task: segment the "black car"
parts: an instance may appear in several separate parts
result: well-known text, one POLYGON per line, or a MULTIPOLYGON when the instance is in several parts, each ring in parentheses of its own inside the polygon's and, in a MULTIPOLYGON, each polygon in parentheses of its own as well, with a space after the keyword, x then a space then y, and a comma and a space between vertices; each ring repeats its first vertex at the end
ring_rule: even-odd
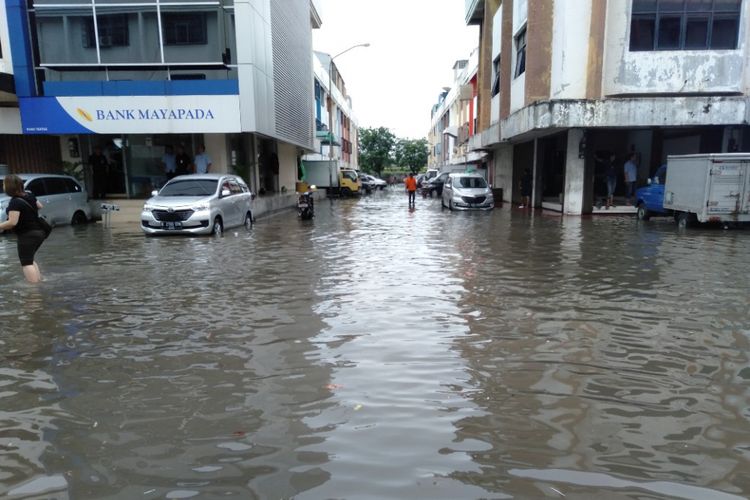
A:
POLYGON ((443 188, 445 182, 449 176, 449 172, 445 172, 435 177, 431 178, 429 181, 423 182, 422 189, 422 193, 425 197, 427 196, 432 197, 435 193, 439 198, 442 194, 443 188))

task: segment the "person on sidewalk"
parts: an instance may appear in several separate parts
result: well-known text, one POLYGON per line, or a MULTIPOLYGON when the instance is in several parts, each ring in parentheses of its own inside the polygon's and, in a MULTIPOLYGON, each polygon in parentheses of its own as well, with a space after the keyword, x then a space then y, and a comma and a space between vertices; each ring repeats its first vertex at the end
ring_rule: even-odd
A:
POLYGON ((408 194, 408 202, 409 206, 413 206, 415 203, 417 187, 417 182, 414 176, 413 172, 404 180, 405 184, 406 190, 408 194))
POLYGON ((167 181, 171 180, 176 174, 176 157, 174 153, 173 147, 170 145, 166 145, 164 153, 161 160, 164 170, 167 181))
POLYGON ((631 198, 634 197, 635 191, 635 187, 637 180, 637 153, 634 152, 629 155, 628 161, 624 165, 624 179, 626 187, 626 204, 631 205, 631 198))
POLYGON ((522 201, 518 208, 531 208, 531 198, 533 186, 533 178, 530 169, 526 168, 523 173, 520 182, 520 188, 522 199, 522 201))
POLYGON ((190 156, 185 153, 183 146, 178 146, 177 153, 175 157, 176 171, 176 176, 183 175, 187 175, 190 170, 191 161, 190 156))
POLYGON ((197 174, 205 174, 209 172, 212 165, 212 161, 205 151, 205 147, 202 143, 198 148, 198 154, 194 157, 195 172, 197 174))
POLYGON ((106 196, 106 187, 109 175, 109 162, 103 153, 101 147, 96 146, 89 159, 89 163, 92 170, 94 198, 99 199, 104 199, 106 196))
POLYGON ((615 165, 616 157, 614 154, 610 154, 609 159, 604 161, 604 166, 607 188, 607 197, 606 208, 614 207, 614 194, 617 182, 617 174, 615 165))
POLYGON ((0 233, 5 230, 14 229, 17 234, 17 250, 24 276, 29 283, 37 283, 41 281, 41 274, 38 265, 35 261, 35 254, 47 237, 46 233, 38 221, 39 219, 38 210, 42 208, 42 204, 36 200, 33 194, 25 192, 23 180, 15 175, 6 175, 3 184, 5 192, 11 199, 6 210, 7 220, 0 224, 0 233))

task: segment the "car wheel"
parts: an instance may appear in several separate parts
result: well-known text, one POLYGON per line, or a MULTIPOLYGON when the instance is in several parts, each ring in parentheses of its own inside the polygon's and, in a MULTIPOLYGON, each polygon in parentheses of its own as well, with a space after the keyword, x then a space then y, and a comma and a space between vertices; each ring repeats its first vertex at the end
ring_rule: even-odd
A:
POLYGON ((220 217, 216 217, 214 220, 212 228, 212 233, 214 236, 221 237, 223 234, 223 225, 222 221, 220 217))
POLYGON ((686 212, 681 212, 674 217, 676 221, 678 229, 685 229, 689 227, 690 221, 690 214, 686 212))
POLYGON ((352 195, 352 193, 350 189, 348 188, 342 188, 341 191, 342 196, 344 196, 348 197, 352 195))
POLYGON ((84 212, 83 212, 79 210, 74 213, 72 218, 71 221, 71 225, 79 225, 84 224, 87 222, 87 218, 84 212))
POLYGON ((650 213, 648 209, 646 207, 644 203, 640 203, 637 208, 637 216, 638 220, 644 221, 648 221, 650 218, 650 213))
POLYGON ((245 229, 249 231, 252 230, 253 226, 253 222, 252 213, 248 211, 245 217, 244 224, 245 229))
POLYGON ((448 207, 450 211, 453 211, 454 209, 452 200, 449 200, 448 207))

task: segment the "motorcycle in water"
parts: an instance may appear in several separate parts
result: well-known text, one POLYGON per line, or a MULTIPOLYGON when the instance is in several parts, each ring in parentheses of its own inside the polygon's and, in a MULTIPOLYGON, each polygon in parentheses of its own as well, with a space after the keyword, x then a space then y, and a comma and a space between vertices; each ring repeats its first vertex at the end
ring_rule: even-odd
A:
POLYGON ((309 190, 302 193, 298 196, 297 204, 298 214, 301 219, 306 220, 312 219, 314 216, 314 199, 312 190, 309 190))

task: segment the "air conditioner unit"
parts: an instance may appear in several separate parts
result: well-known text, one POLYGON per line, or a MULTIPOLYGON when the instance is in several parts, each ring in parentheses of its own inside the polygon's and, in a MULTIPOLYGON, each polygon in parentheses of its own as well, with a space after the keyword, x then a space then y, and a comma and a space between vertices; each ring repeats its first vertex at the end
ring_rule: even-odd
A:
POLYGON ((99 38, 99 46, 100 48, 104 48, 111 47, 112 45, 112 37, 108 35, 100 35, 99 38))

